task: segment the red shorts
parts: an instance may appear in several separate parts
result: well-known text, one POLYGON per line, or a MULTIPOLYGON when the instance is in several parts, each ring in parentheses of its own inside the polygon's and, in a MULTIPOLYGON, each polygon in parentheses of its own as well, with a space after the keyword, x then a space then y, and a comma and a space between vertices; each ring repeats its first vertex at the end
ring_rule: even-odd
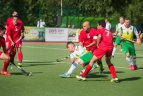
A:
MULTIPOLYGON (((18 41, 20 42, 17 42, 15 46, 17 47, 15 48, 21 48, 22 46, 22 41, 18 41)), ((12 45, 10 41, 8 41, 7 43, 6 41, 7 47, 8 48, 12 46, 12 45)))
POLYGON ((112 55, 113 47, 107 48, 109 47, 100 47, 93 52, 93 53, 97 58, 102 59, 102 58, 105 54, 106 57, 111 57, 112 55))
POLYGON ((0 51, 0 56, 1 56, 3 52, 0 51))

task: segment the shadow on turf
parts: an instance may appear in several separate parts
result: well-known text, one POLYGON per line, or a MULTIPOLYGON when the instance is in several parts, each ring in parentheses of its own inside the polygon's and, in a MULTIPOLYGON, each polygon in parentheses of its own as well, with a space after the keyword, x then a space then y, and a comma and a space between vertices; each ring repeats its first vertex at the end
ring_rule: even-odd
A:
POLYGON ((55 63, 53 63, 57 61, 29 61, 27 62, 22 62, 26 64, 22 67, 36 66, 40 66, 43 65, 41 66, 51 65, 55 65, 55 63))
MULTIPOLYGON (((112 74, 108 71, 104 71, 103 74, 112 74)), ((116 71, 116 73, 124 73, 126 72, 120 71, 116 71)))
MULTIPOLYGON (((13 73, 10 74, 14 75, 24 75, 24 74, 20 72, 17 72, 13 73)), ((32 72, 32 74, 40 74, 44 72, 42 72, 32 72)))
POLYGON ((143 56, 138 56, 135 58, 143 58, 143 56))
POLYGON ((132 77, 128 78, 120 79, 120 82, 127 81, 133 81, 141 79, 141 77, 132 77))

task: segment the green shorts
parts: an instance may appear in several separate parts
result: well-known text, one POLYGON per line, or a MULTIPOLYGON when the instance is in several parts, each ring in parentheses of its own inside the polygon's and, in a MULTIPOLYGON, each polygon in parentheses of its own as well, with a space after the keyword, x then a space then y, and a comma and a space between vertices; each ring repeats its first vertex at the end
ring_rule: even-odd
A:
POLYGON ((84 64, 86 65, 89 64, 89 63, 93 56, 93 53, 91 52, 89 52, 80 57, 80 59, 82 59, 84 64))
POLYGON ((125 54, 128 53, 130 53, 131 56, 136 56, 135 50, 134 43, 129 42, 127 41, 123 41, 122 44, 122 48, 125 54))
POLYGON ((115 39, 115 43, 114 44, 120 45, 121 43, 121 39, 122 38, 118 37, 115 39))

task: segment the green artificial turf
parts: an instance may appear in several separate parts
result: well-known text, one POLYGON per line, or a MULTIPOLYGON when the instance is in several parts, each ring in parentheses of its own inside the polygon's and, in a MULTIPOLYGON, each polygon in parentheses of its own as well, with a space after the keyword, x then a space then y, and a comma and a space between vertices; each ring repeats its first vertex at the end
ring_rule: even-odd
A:
MULTIPOLYGON (((139 69, 135 71, 131 71, 125 59, 125 55, 121 52, 120 53, 120 48, 118 48, 114 59, 112 59, 113 63, 115 64, 118 76, 120 80, 120 83, 112 83, 110 82, 111 76, 110 72, 109 72, 106 64, 104 58, 103 59, 103 63, 105 70, 103 75, 99 75, 98 72, 99 69, 96 69, 94 73, 89 75, 87 79, 87 81, 80 81, 76 80, 75 76, 79 74, 81 68, 79 65, 79 68, 73 73, 71 78, 60 78, 59 75, 67 71, 70 66, 70 64, 68 60, 62 61, 64 62, 59 62, 59 63, 55 61, 57 58, 61 58, 66 56, 70 53, 66 50, 65 44, 24 44, 23 47, 23 54, 24 56, 23 67, 26 71, 34 73, 33 74, 33 76, 29 77, 25 76, 18 70, 13 65, 13 69, 10 69, 10 65, 9 70, 12 74, 13 75, 8 77, 0 75, 0 96, 143 96, 143 45, 139 46, 136 46, 137 50, 137 62, 139 69)), ((4 61, 0 61, 1 65, 0 64, 0 69, 2 69, 3 64, 2 62, 4 61)), ((16 56, 15 62, 17 62, 17 58, 16 56)))

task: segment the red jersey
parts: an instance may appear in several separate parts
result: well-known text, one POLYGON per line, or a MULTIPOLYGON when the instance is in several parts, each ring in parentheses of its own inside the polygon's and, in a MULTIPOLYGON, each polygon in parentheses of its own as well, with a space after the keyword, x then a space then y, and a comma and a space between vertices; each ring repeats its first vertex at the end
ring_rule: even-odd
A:
POLYGON ((99 34, 101 34, 101 40, 99 44, 99 47, 105 47, 112 48, 113 46, 113 39, 112 32, 104 28, 100 29, 98 29, 97 32, 99 34))
MULTIPOLYGON (((11 17, 7 19, 6 23, 7 27, 12 23, 12 21, 13 17, 11 17)), ((22 20, 18 19, 18 23, 19 23, 23 24, 22 20)))
MULTIPOLYGON (((12 23, 10 24, 9 27, 7 28, 7 33, 6 34, 7 37, 10 36, 12 40, 15 42, 18 40, 20 37, 21 36, 21 33, 23 28, 23 24, 20 23, 18 23, 16 25, 12 23)), ((8 38, 7 38, 8 39, 8 38)), ((9 41, 9 40, 8 41, 9 41)))
POLYGON ((5 48, 6 47, 5 42, 5 38, 1 36, 0 37, 0 49, 1 47, 5 48))
MULTIPOLYGON (((96 29, 93 28, 92 27, 88 33, 87 32, 83 30, 80 32, 79 41, 79 42, 83 42, 83 46, 85 47, 92 43, 92 42, 97 40, 97 34, 96 29)), ((88 51, 92 51, 96 49, 96 45, 94 46, 93 46, 89 48, 87 48, 88 51)))

